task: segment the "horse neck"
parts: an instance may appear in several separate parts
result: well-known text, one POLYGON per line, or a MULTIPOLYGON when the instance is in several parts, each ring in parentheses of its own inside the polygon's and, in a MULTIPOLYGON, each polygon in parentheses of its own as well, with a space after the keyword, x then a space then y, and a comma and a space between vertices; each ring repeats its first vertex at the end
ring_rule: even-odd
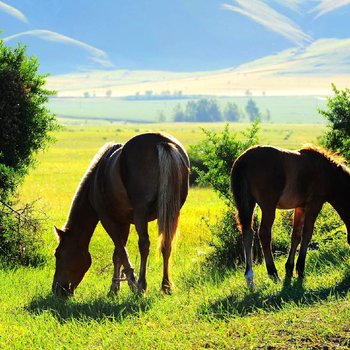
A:
POLYGON ((91 204, 89 198, 89 184, 87 180, 86 182, 79 186, 78 190, 74 197, 70 210, 67 221, 63 229, 65 231, 69 231, 71 237, 78 241, 79 246, 86 248, 88 247, 90 240, 98 222, 98 217, 91 204))

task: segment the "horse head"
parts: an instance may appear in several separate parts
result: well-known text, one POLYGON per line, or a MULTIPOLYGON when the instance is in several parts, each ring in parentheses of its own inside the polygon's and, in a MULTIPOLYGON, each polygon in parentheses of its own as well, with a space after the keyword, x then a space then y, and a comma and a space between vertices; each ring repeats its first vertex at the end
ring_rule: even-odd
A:
POLYGON ((72 232, 68 232, 68 230, 63 231, 55 227, 55 231, 59 241, 59 244, 55 252, 56 262, 56 266, 52 288, 53 293, 58 296, 65 298, 74 294, 74 291, 81 281, 91 265, 91 256, 87 249, 82 249, 77 240, 72 232))

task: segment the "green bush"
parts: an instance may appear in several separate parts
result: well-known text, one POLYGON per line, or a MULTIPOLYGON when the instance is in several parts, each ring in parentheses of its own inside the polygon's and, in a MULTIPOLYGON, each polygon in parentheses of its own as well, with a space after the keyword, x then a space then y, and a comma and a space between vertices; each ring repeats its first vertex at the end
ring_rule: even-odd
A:
POLYGON ((328 129, 323 136, 321 140, 322 145, 325 147, 343 155, 350 162, 350 89, 338 90, 334 84, 332 85, 334 96, 328 98, 327 102, 328 110, 319 110, 319 113, 327 119, 329 123, 327 127, 328 129))
MULTIPOLYGON (((230 132, 228 123, 225 127, 223 131, 219 134, 212 131, 203 129, 206 138, 198 144, 191 147, 190 154, 194 155, 198 165, 193 166, 198 175, 197 181, 200 185, 209 186, 222 198, 227 206, 228 210, 220 220, 215 225, 208 225, 214 238, 210 244, 212 248, 211 252, 207 258, 207 265, 212 268, 233 267, 243 261, 243 255, 242 240, 235 217, 236 211, 232 194, 230 188, 230 170, 235 159, 244 151, 258 142, 259 121, 255 121, 241 136, 230 132)), ((261 252, 258 240, 256 238, 254 246, 256 252, 255 257, 261 257, 261 252)), ((255 219, 255 227, 258 223, 255 219)))
POLYGON ((258 143, 259 122, 255 121, 246 132, 242 132, 242 137, 238 137, 236 133, 230 132, 229 128, 229 124, 226 124, 221 134, 206 129, 202 129, 206 137, 198 144, 191 147, 190 153, 195 154, 198 160, 201 160, 201 166, 192 168, 197 172, 198 176, 197 183, 204 186, 210 186, 225 202, 230 207, 233 203, 233 199, 230 187, 230 171, 234 161, 240 154, 248 148, 258 143))
POLYGON ((13 267, 17 265, 32 266, 37 266, 43 264, 45 261, 45 256, 41 253, 42 243, 41 231, 42 232, 41 222, 34 213, 33 206, 31 205, 27 205, 23 208, 15 210, 10 207, 3 205, 0 211, 0 266, 5 267, 13 267))
POLYGON ((37 265, 42 259, 40 252, 40 222, 34 217, 33 212, 28 205, 19 211, 12 208, 17 188, 34 163, 36 153, 45 148, 51 139, 50 132, 57 128, 56 117, 45 107, 48 97, 54 93, 44 88, 46 76, 38 74, 38 60, 34 57, 26 57, 25 48, 20 46, 14 48, 6 47, 0 39, 0 202, 2 206, 0 210, 0 260, 2 264, 18 265, 16 264, 37 265))

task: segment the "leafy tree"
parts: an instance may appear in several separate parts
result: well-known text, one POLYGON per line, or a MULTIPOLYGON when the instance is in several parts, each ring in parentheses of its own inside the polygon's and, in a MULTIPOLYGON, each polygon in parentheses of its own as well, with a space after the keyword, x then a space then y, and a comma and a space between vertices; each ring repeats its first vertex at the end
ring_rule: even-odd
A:
POLYGON ((49 132, 55 129, 57 125, 54 117, 45 106, 49 96, 54 93, 44 88, 45 80, 45 76, 37 74, 38 66, 38 62, 36 58, 26 56, 24 47, 19 46, 14 49, 7 47, 0 40, 0 199, 5 200, 15 189, 34 161, 34 154, 45 147, 46 143, 51 139, 49 132))
POLYGON ((319 113, 329 121, 327 128, 327 130, 322 138, 321 142, 323 146, 343 155, 350 162, 350 89, 346 88, 343 90, 338 90, 334 84, 331 85, 334 93, 334 97, 328 97, 327 102, 328 110, 319 110, 319 113))
POLYGON ((30 265, 36 265, 42 262, 43 258, 39 252, 40 240, 40 221, 34 217, 31 205, 27 205, 22 209, 13 209, 14 195, 17 187, 34 163, 34 155, 45 147, 51 139, 49 132, 57 128, 57 124, 53 114, 45 107, 48 97, 54 93, 44 88, 45 76, 37 74, 38 68, 38 62, 36 58, 26 56, 24 47, 19 46, 13 49, 8 47, 0 40, 0 203, 0 264, 15 265, 19 264, 30 265))
POLYGON ((185 114, 182 108, 181 104, 177 104, 175 107, 174 112, 174 121, 177 122, 184 122, 186 121, 185 114))
POLYGON ((241 118, 242 116, 240 111, 238 107, 235 103, 229 102, 225 105, 223 113, 223 118, 225 121, 234 122, 238 122, 241 118))
POLYGON ((255 102, 251 97, 248 101, 246 106, 245 109, 249 117, 250 121, 260 120, 260 112, 255 102))
POLYGON ((183 122, 197 122, 201 121, 204 122, 208 122, 221 121, 222 117, 220 109, 216 100, 214 99, 209 99, 203 98, 199 100, 188 101, 186 105, 184 112, 179 104, 175 108, 174 121, 183 122))

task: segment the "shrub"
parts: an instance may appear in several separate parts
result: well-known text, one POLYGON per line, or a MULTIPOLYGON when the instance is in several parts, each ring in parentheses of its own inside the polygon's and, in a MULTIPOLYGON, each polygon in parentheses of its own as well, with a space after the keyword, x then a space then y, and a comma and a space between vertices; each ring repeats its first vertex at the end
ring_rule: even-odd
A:
POLYGON ((21 209, 15 210, 8 206, 3 205, 0 211, 0 262, 1 266, 8 266, 12 267, 17 265, 34 266, 38 266, 45 262, 45 258, 41 253, 42 242, 41 233, 41 222, 34 214, 33 206, 28 204, 21 209))
POLYGON ((343 155, 350 162, 350 89, 338 90, 333 83, 332 88, 334 92, 334 97, 328 97, 327 104, 328 110, 319 110, 319 113, 329 121, 328 128, 321 140, 322 145, 325 147, 343 155))
MULTIPOLYGON (((251 126, 243 135, 243 139, 239 139, 237 134, 230 133, 228 123, 225 127, 222 133, 218 134, 212 131, 203 129, 206 138, 198 144, 191 147, 190 153, 195 154, 200 166, 195 166, 194 169, 198 175, 197 182, 202 185, 212 187, 217 194, 223 199, 227 206, 228 210, 224 215, 220 221, 213 225, 208 225, 213 236, 213 240, 210 244, 213 249, 207 258, 207 266, 214 268, 233 267, 243 261, 243 252, 241 236, 235 219, 236 211, 232 194, 230 190, 230 170, 235 159, 245 150, 258 142, 259 121, 255 121, 251 126)), ((261 251, 258 239, 255 239, 254 248, 256 257, 261 258, 261 251)), ((258 224, 255 217, 256 228, 258 224)))
POLYGON ((11 264, 37 265, 43 259, 39 252, 40 242, 37 232, 40 231, 40 223, 34 216, 30 204, 18 211, 12 209, 13 203, 17 188, 34 163, 34 156, 40 150, 44 149, 51 139, 50 132, 57 128, 57 123, 54 116, 45 106, 48 98, 54 92, 45 89, 45 76, 37 74, 38 68, 38 59, 26 56, 24 47, 19 46, 13 49, 8 47, 0 40, 0 202, 2 206, 0 210, 0 259, 2 263, 11 264))

